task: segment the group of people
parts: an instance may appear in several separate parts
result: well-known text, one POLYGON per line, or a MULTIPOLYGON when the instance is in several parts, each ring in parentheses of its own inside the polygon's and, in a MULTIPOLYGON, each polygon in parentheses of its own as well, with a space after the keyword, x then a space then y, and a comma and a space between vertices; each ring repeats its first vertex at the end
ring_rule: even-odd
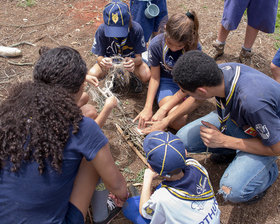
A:
POLYGON ((278 51, 271 63, 272 74, 276 81, 257 70, 241 63, 226 63, 217 65, 215 59, 224 53, 225 40, 230 30, 236 28, 246 8, 248 16, 248 25, 245 40, 240 55, 241 62, 251 54, 251 48, 257 34, 252 36, 252 31, 274 32, 278 0, 265 5, 266 13, 260 13, 260 17, 249 18, 265 8, 260 2, 242 1, 242 7, 237 9, 235 3, 225 0, 224 14, 217 41, 213 44, 216 54, 210 56, 202 52, 202 47, 199 41, 199 21, 196 13, 190 10, 185 13, 176 13, 168 18, 166 1, 156 0, 149 1, 159 6, 160 12, 156 18, 145 18, 146 1, 130 0, 130 6, 119 0, 113 0, 104 7, 103 15, 104 23, 97 28, 91 52, 97 55, 97 63, 88 70, 85 62, 77 51, 69 47, 63 46, 51 49, 40 48, 40 56, 33 70, 33 80, 13 84, 8 92, 7 98, 0 103, 0 208, 0 223, 84 223, 90 203, 94 223, 109 223, 122 207, 124 215, 134 223, 220 223, 220 212, 207 171, 199 162, 187 156, 187 152, 212 152, 211 161, 219 163, 230 163, 220 181, 219 194, 232 203, 253 202, 263 197, 268 189, 276 180, 278 175, 277 158, 280 153, 280 83, 280 51, 278 51), (146 101, 143 109, 133 121, 138 121, 138 126, 146 136, 143 145, 149 167, 145 170, 142 191, 140 196, 129 197, 126 180, 118 169, 111 155, 108 140, 101 129, 113 108, 117 105, 117 99, 113 96, 107 99, 99 115, 94 107, 88 103, 89 97, 83 88, 86 82, 98 86, 100 78, 104 77, 113 66, 112 57, 116 55, 124 58, 123 67, 137 81, 134 87, 135 92, 140 92, 142 88, 141 82, 149 82, 146 101), (216 97, 217 110, 205 116, 187 124, 187 115, 205 100, 216 97), (152 193, 153 179, 163 180, 152 193), (142 55, 148 47, 148 62, 143 62, 142 55), (159 109, 153 115, 153 104, 156 99, 159 109), (174 128, 176 135, 164 130, 168 127, 174 128), (266 23, 262 23, 262 18, 267 19, 266 23), (249 46, 246 38, 251 39, 249 46))

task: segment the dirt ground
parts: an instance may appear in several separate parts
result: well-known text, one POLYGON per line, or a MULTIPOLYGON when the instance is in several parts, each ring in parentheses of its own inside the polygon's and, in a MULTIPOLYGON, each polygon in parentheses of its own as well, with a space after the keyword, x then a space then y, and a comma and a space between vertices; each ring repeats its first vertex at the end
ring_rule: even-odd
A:
MULTIPOLYGON (((38 59, 38 49, 42 46, 55 47, 61 45, 70 46, 78 50, 86 61, 89 69, 95 62, 95 58, 90 51, 96 29, 103 20, 102 13, 103 7, 109 0, 62 0, 58 1, 52 0, 36 0, 33 6, 23 6, 25 1, 17 0, 1 0, 0 17, 0 45, 8 46, 19 43, 19 48, 23 51, 23 56, 18 58, 0 58, 0 98, 4 97, 6 88, 13 80, 18 81, 32 76, 33 63, 38 59)), ((233 204, 226 202, 218 195, 217 198, 221 212, 221 223, 236 224, 273 224, 280 223, 280 191, 278 187, 280 183, 279 177, 262 200, 252 205, 238 204, 233 204)), ((223 9, 223 0, 167 0, 169 15, 178 12, 185 12, 190 8, 197 12, 200 23, 200 39, 204 52, 209 52, 212 42, 216 37, 223 9)), ((103 130, 109 140, 112 153, 117 164, 129 183, 141 183, 143 171, 145 166, 117 130, 115 124, 119 122, 120 116, 116 109, 110 117, 103 130)), ((259 33, 254 48, 253 67, 270 76, 271 74, 269 65, 276 51, 275 46, 275 35, 259 33)), ((237 61, 244 37, 246 24, 244 17, 237 30, 230 33, 225 50, 225 54, 219 59, 218 63, 237 61)), ((144 107, 147 85, 141 94, 131 94, 120 98, 126 117, 133 118, 144 107)), ((219 189, 219 180, 225 170, 226 166, 212 164, 206 155, 193 155, 193 157, 202 163, 208 169, 215 192, 219 189)), ((215 107, 209 100, 190 115, 190 121, 211 111, 215 107)), ((120 224, 131 223, 121 214, 111 223, 120 224)))

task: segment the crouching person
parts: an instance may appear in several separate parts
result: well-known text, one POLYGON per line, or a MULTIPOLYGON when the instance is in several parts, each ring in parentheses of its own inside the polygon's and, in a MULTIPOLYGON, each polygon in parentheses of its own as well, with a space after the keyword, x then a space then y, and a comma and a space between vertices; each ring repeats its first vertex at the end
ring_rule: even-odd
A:
POLYGON ((212 223, 220 223, 220 212, 209 178, 207 171, 195 160, 186 156, 184 144, 178 137, 168 132, 156 131, 149 134, 144 141, 144 148, 149 166, 149 168, 145 170, 142 190, 139 202, 139 196, 129 198, 123 208, 123 212, 126 217, 135 223, 154 223, 158 224, 165 223, 212 223), (152 194, 152 183, 155 178, 162 178, 162 182, 152 194))

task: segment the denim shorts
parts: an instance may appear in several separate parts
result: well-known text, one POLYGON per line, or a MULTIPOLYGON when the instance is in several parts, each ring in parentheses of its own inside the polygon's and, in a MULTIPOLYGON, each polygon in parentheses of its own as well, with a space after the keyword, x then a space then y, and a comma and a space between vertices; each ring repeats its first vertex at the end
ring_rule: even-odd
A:
POLYGON ((68 209, 64 219, 63 224, 84 224, 84 219, 83 215, 79 209, 74 205, 70 202, 68 202, 68 209))
POLYGON ((224 9, 223 13, 222 22, 223 27, 227 30, 235 30, 238 26, 245 11, 247 9, 248 26, 249 25, 256 29, 266 33, 273 33, 275 28, 278 0, 268 0, 270 1, 262 0, 224 0, 224 9))
POLYGON ((280 48, 279 48, 274 57, 272 61, 273 64, 279 67, 280 67, 280 48))

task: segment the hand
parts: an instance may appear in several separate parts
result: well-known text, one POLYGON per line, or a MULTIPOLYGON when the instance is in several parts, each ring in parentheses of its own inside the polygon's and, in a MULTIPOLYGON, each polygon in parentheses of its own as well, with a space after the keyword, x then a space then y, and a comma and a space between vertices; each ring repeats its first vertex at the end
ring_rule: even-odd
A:
POLYGON ((153 114, 152 110, 149 110, 144 108, 136 117, 133 121, 134 123, 137 120, 139 120, 138 124, 138 128, 141 129, 145 128, 145 124, 147 120, 148 122, 151 118, 153 114))
POLYGON ((123 205, 127 199, 129 194, 127 191, 127 198, 123 199, 118 198, 117 196, 111 193, 109 193, 109 197, 113 200, 117 207, 123 207, 123 205))
POLYGON ((149 121, 145 122, 145 125, 152 125, 150 126, 145 128, 140 131, 144 134, 148 134, 154 131, 163 131, 167 128, 168 124, 163 120, 162 121, 152 122, 154 121, 149 121))
POLYGON ((160 121, 165 117, 166 117, 167 112, 168 111, 163 108, 159 108, 155 114, 152 118, 151 120, 154 121, 160 121))
POLYGON ((129 72, 134 72, 135 67, 135 63, 134 62, 131 58, 127 57, 124 59, 124 61, 123 65, 125 69, 129 72))
POLYGON ((112 109, 118 105, 118 100, 115 96, 111 96, 107 98, 105 102, 104 107, 106 107, 110 109, 112 109))
POLYGON ((103 69, 107 70, 112 67, 112 59, 108 57, 105 57, 101 60, 100 65, 103 69))
POLYGON ((204 143, 207 147, 214 148, 223 148, 225 145, 226 140, 227 136, 220 132, 220 130, 210 123, 208 122, 202 121, 203 126, 200 127, 200 132, 201 138, 204 143))
POLYGON ((97 77, 90 75, 86 75, 86 79, 85 77, 86 82, 87 82, 95 86, 96 87, 98 87, 99 83, 98 79, 97 78, 97 77))

